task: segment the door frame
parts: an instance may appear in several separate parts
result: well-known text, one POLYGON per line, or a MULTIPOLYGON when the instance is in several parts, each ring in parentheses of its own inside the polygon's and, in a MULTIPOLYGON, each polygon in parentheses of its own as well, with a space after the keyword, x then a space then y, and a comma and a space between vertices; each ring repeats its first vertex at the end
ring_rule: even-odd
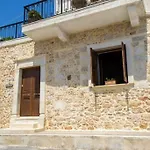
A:
MULTIPOLYGON (((26 77, 24 77, 24 73, 25 74, 27 73, 30 79, 29 78, 31 86, 32 87, 30 87, 29 106, 30 106, 29 109, 25 110, 29 113, 31 114, 27 116, 30 116, 39 116, 39 112, 40 101, 40 66, 36 66, 38 67, 32 67, 26 68, 24 69, 23 67, 22 72, 22 82, 21 85, 22 83, 21 92, 20 107, 20 116, 23 117, 25 116, 22 111, 21 109, 23 108, 24 110, 24 103, 23 105, 24 101, 23 94, 25 94, 26 96, 26 94, 28 95, 29 93, 28 94, 26 93, 27 94, 24 93, 24 84, 26 81, 26 77), (34 89, 35 91, 35 86, 33 86, 38 84, 39 86, 38 90, 39 94, 39 97, 35 99, 34 95, 33 97, 33 92, 35 92, 34 89), (33 102, 35 101, 37 102, 38 100, 38 106, 36 107, 37 109, 35 111, 38 111, 37 115, 34 114, 34 115, 33 114, 34 111, 35 114, 33 107, 34 109, 35 107, 32 106, 34 105, 33 102), (35 78, 35 74, 36 72, 36 76, 38 80, 34 80, 38 83, 33 84, 33 78, 35 78), (24 83, 23 81, 24 79, 25 81, 24 83)), ((25 88, 28 88, 28 84, 27 87, 25 88)))
POLYGON ((40 97, 39 106, 40 104, 39 110, 38 123, 38 127, 43 128, 44 128, 45 109, 45 95, 46 91, 45 91, 46 73, 46 55, 40 55, 42 56, 37 56, 26 59, 19 60, 15 61, 15 73, 14 90, 14 96, 12 106, 12 111, 10 125, 15 123, 17 118, 23 118, 20 115, 20 107, 21 93, 22 75, 22 69, 33 67, 41 66, 40 67, 40 97))

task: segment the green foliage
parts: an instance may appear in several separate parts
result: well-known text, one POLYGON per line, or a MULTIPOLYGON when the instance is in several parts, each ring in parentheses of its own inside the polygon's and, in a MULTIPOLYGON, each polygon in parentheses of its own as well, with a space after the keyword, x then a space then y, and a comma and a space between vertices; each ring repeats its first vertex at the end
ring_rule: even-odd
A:
POLYGON ((29 23, 32 22, 42 19, 42 17, 36 10, 32 10, 28 12, 28 21, 29 23))
POLYGON ((116 79, 113 78, 106 78, 106 81, 112 81, 116 79))
POLYGON ((0 41, 5 41, 12 40, 14 38, 12 37, 6 37, 8 38, 4 38, 0 39, 0 41))
POLYGON ((85 0, 72 0, 72 6, 77 9, 85 7, 87 5, 87 1, 85 0))
POLYGON ((95 2, 99 0, 91 0, 91 2, 95 2))

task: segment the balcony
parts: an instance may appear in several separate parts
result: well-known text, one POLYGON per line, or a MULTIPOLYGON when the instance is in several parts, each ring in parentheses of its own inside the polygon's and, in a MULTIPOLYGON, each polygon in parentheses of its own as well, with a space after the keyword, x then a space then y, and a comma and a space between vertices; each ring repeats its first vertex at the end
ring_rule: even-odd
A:
POLYGON ((69 34, 77 33, 80 32, 109 25, 112 24, 124 21, 130 21, 132 26, 138 26, 140 22, 139 23, 139 18, 145 15, 145 13, 143 7, 143 2, 140 0, 97 0, 91 1, 89 0, 89 3, 84 3, 85 0, 80 0, 80 5, 74 5, 73 0, 56 0, 55 4, 52 0, 45 0, 40 3, 36 4, 35 4, 25 7, 25 19, 26 23, 23 27, 23 33, 34 40, 34 41, 38 41, 48 39, 55 37, 57 37, 61 40, 65 42, 69 39, 69 34), (32 10, 36 11, 40 14, 42 19, 31 23, 32 22, 26 22, 30 19, 26 16, 28 16, 28 12, 32 10), (49 9, 48 6, 52 6, 49 9))
POLYGON ((38 41, 52 38, 57 37, 61 40, 65 42, 69 39, 69 34, 77 33, 80 32, 92 29, 106 26, 112 24, 124 21, 130 21, 132 27, 140 25, 139 18, 144 16, 145 12, 143 8, 143 1, 139 0, 41 0, 41 1, 25 6, 24 7, 24 17, 23 21, 6 26, 0 27, 0 41, 9 40, 22 37, 26 35, 35 41, 38 41))
POLYGON ((0 42, 5 41, 11 40, 16 38, 20 38, 24 36, 23 32, 22 34, 22 29, 23 21, 19 22, 7 25, 0 27, 0 42))

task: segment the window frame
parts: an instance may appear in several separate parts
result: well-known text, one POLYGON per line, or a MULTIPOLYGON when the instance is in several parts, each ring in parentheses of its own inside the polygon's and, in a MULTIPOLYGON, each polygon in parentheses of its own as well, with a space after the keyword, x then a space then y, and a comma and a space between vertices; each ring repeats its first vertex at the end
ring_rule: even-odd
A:
POLYGON ((113 47, 109 47, 107 50, 107 48, 103 50, 95 51, 94 49, 90 48, 91 66, 91 81, 93 84, 94 85, 102 85, 98 82, 102 79, 101 78, 102 73, 100 73, 99 66, 101 64, 97 63, 99 62, 99 57, 98 59, 99 54, 101 54, 113 52, 120 51, 122 54, 122 66, 123 70, 122 71, 125 84, 126 83, 128 83, 128 78, 127 65, 126 61, 127 63, 126 54, 126 45, 122 42, 121 42, 120 46, 113 47))
MULTIPOLYGON (((124 39, 108 41, 103 43, 97 44, 92 44, 87 46, 87 50, 89 59, 88 70, 88 86, 90 87, 103 86, 107 86, 105 85, 93 85, 91 75, 91 55, 90 57, 91 51, 90 53, 91 48, 95 50, 93 51, 99 52, 106 51, 104 50, 109 50, 114 48, 118 48, 120 47, 122 42, 126 45, 126 56, 127 68, 128 76, 127 74, 128 78, 128 84, 133 83, 134 83, 134 63, 133 50, 132 39, 130 38, 126 38, 124 39)), ((117 83, 116 85, 118 85, 117 83)))

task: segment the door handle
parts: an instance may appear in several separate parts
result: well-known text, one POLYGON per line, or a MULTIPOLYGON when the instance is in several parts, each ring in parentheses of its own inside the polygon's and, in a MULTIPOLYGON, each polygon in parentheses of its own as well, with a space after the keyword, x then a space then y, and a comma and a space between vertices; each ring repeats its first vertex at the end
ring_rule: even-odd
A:
POLYGON ((40 96, 40 93, 34 93, 34 96, 40 96))

